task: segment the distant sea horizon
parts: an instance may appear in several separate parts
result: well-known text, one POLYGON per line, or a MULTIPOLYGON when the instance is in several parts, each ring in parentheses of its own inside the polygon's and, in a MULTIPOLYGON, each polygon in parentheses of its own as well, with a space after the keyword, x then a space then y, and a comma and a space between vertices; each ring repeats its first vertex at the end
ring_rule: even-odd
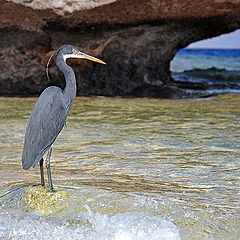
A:
POLYGON ((177 52, 179 53, 176 54, 184 54, 199 55, 203 55, 220 56, 227 56, 225 57, 232 56, 240 56, 240 49, 235 49, 237 48, 232 49, 228 48, 184 48, 177 52))
POLYGON ((179 51, 171 62, 170 67, 171 72, 183 72, 188 70, 197 69, 211 69, 209 68, 224 69, 230 71, 240 71, 240 49, 216 48, 184 48, 179 51))
POLYGON ((229 47, 225 48, 221 47, 187 47, 183 49, 215 49, 222 50, 220 49, 227 50, 240 50, 240 46, 238 47, 231 47, 233 48, 229 47))

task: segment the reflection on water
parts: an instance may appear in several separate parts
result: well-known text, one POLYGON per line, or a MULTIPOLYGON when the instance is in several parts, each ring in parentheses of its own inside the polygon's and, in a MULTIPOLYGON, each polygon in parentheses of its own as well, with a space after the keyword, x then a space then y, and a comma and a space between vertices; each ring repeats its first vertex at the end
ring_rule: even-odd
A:
POLYGON ((68 236, 72 239, 238 239, 240 233, 239 210, 239 175, 240 95, 223 95, 207 99, 181 100, 89 98, 77 98, 70 112, 67 123, 54 145, 52 156, 53 180, 58 193, 52 193, 40 186, 39 168, 22 171, 20 158, 23 145, 24 133, 28 118, 36 98, 0 98, 0 238, 14 238, 27 239, 33 236, 49 239, 50 236, 59 239, 68 236))

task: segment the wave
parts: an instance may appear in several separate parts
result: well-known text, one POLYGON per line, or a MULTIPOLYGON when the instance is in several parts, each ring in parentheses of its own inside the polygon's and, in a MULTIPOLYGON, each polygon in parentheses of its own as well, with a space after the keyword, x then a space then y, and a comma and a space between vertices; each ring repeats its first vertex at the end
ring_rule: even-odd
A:
POLYGON ((1 215, 0 224, 0 237, 6 238, 31 239, 83 239, 97 239, 102 240, 119 239, 132 239, 173 240, 177 240, 181 239, 177 228, 170 220, 166 220, 159 216, 156 216, 149 213, 135 213, 127 212, 129 213, 106 214, 95 213, 91 211, 77 213, 74 216, 61 218, 52 216, 50 217, 45 217, 33 212, 29 213, 14 210, 1 215))

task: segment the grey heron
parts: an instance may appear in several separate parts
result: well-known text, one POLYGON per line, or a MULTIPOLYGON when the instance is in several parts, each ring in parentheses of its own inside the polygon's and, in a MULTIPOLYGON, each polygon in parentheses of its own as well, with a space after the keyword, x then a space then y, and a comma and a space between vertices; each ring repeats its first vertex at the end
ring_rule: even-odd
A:
POLYGON ((45 185, 43 167, 43 156, 48 150, 46 161, 49 184, 50 189, 53 190, 50 167, 50 159, 53 143, 62 129, 66 121, 68 113, 71 107, 76 94, 76 78, 73 69, 65 62, 69 58, 82 58, 104 64, 106 63, 96 58, 81 52, 76 47, 69 45, 64 45, 58 49, 55 56, 55 63, 57 67, 63 74, 65 78, 66 84, 65 88, 63 90, 56 86, 51 86, 45 89, 39 97, 32 110, 26 130, 23 150, 22 155, 22 168, 25 170, 29 169, 31 166, 35 167, 38 163, 40 164, 41 182, 43 186, 45 185))

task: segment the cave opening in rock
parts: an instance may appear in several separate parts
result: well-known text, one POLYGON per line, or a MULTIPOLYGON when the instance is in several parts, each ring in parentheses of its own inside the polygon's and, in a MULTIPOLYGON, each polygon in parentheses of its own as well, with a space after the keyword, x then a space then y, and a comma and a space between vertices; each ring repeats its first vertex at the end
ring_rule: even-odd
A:
POLYGON ((191 84, 195 89, 200 88, 211 89, 213 93, 230 92, 238 92, 240 88, 240 64, 239 66, 240 58, 240 30, 233 31, 234 32, 210 39, 204 40, 191 44, 185 48, 178 51, 176 55, 170 64, 171 76, 178 85, 187 88, 191 88, 191 84))

